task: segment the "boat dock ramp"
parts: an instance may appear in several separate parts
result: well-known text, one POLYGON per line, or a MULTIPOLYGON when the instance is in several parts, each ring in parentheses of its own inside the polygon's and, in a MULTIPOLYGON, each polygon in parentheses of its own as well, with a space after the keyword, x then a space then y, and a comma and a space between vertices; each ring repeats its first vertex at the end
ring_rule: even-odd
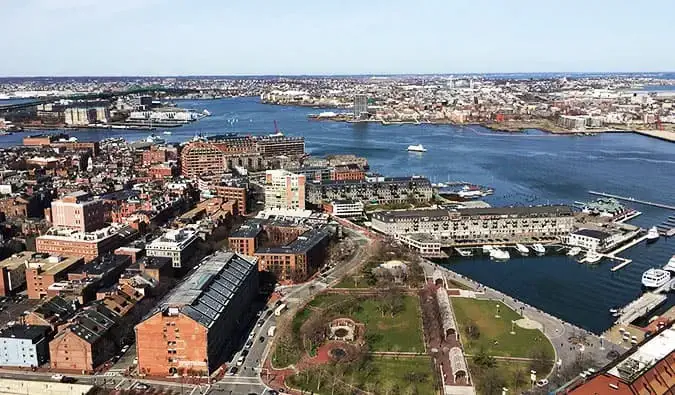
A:
POLYGON ((625 258, 618 257, 615 255, 640 243, 648 237, 645 235, 635 239, 629 243, 617 249, 612 251, 604 256, 605 257, 614 260, 620 261, 619 264, 611 268, 611 271, 618 271, 632 262, 632 260, 625 258))
POLYGON ((656 226, 658 230, 660 235, 664 236, 669 237, 675 236, 675 215, 671 216, 670 216, 664 221, 660 224, 656 226))
POLYGON ((619 310, 620 314, 616 321, 616 324, 626 325, 648 314, 666 301, 667 296, 659 293, 649 292, 645 293, 637 299, 633 301, 619 310))

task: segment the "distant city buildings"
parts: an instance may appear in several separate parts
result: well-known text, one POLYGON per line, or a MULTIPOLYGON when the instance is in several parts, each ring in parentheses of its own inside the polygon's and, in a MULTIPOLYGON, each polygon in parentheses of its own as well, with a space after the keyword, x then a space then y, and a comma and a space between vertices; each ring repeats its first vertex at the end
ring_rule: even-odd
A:
POLYGON ((362 94, 358 94, 354 96, 353 112, 354 118, 358 119, 362 119, 368 115, 368 97, 362 94))
POLYGON ((61 199, 53 201, 51 205, 51 209, 46 212, 47 220, 51 222, 54 226, 69 229, 76 230, 80 232, 90 232, 104 227, 106 223, 106 208, 103 201, 99 199, 93 199, 90 194, 82 191, 79 191, 68 194, 61 199))
POLYGON ((307 184, 306 200, 314 205, 320 205, 334 201, 350 201, 361 202, 365 204, 382 204, 412 202, 428 202, 432 197, 433 192, 431 184, 428 179, 421 177, 394 177, 390 178, 376 177, 370 180, 358 181, 331 182, 313 183, 307 184))

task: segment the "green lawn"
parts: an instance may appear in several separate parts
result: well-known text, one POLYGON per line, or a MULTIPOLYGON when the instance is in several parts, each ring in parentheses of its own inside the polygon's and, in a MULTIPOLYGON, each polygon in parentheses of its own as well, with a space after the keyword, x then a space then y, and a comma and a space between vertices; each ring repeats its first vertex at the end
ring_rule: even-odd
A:
POLYGON ((353 393, 352 389, 356 388, 376 394, 435 394, 434 385, 435 377, 430 359, 426 357, 407 359, 400 358, 396 359, 376 357, 358 366, 332 366, 328 365, 298 374, 289 378, 288 383, 293 386, 315 394, 326 395, 330 394, 339 395, 348 395, 353 393), (342 367, 343 372, 335 374, 342 367))
POLYGON ((494 373, 491 375, 486 369, 482 369, 475 365, 470 358, 467 363, 476 388, 485 392, 484 386, 489 384, 482 382, 486 376, 491 376, 492 381, 498 381, 492 385, 498 388, 505 387, 509 389, 509 393, 518 394, 531 388, 529 380, 530 372, 530 365, 526 362, 508 361, 498 361, 494 368, 494 373))
POLYGON ((531 357, 533 350, 540 349, 552 360, 554 356, 553 348, 549 340, 538 330, 528 330, 515 326, 515 335, 510 334, 512 325, 510 321, 521 319, 519 315, 501 302, 489 300, 481 300, 466 298, 451 298, 465 353, 475 355, 482 348, 494 356, 531 357), (468 338, 465 329, 470 322, 474 322, 480 331, 480 336, 474 340, 468 338), (500 318, 495 318, 498 303, 500 307, 500 318))
POLYGON ((352 289, 357 288, 372 288, 367 282, 366 278, 359 274, 345 277, 337 284, 336 284, 334 288, 352 289))
POLYGON ((361 302, 362 309, 354 314, 353 318, 366 325, 366 335, 369 340, 369 345, 372 351, 393 351, 416 352, 424 352, 424 346, 422 336, 421 314, 419 308, 419 299, 414 296, 404 296, 404 309, 393 317, 386 313, 384 318, 377 308, 379 302, 374 298, 367 299, 361 302))

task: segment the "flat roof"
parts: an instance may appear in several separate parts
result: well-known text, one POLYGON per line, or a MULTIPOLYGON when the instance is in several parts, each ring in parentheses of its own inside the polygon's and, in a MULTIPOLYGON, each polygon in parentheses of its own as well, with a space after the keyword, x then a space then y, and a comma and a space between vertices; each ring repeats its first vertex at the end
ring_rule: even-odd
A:
POLYGON ((1 261, 0 262, 0 267, 4 267, 9 270, 13 270, 25 266, 26 261, 31 259, 35 252, 29 251, 21 251, 23 252, 16 253, 9 257, 1 261))
POLYGON ((256 253, 264 254, 287 253, 305 253, 330 236, 330 235, 327 229, 310 229, 299 236, 293 241, 285 246, 277 247, 267 247, 259 248, 256 253))
POLYGON ((608 237, 610 237, 610 234, 606 232, 598 230, 583 228, 585 229, 580 229, 574 232, 573 234, 590 237, 602 240, 608 237))
POLYGON ((13 325, 0 330, 0 338, 13 338, 26 339, 30 340, 34 343, 39 340, 45 337, 46 335, 51 329, 49 326, 20 325, 19 325, 13 325))
POLYGON ((247 221, 229 235, 230 238, 253 238, 258 236, 263 230, 262 224, 265 221, 257 219, 252 219, 247 221))
POLYGON ((607 371, 607 373, 614 376, 622 379, 628 382, 633 382, 627 377, 626 372, 634 370, 637 376, 632 379, 641 376, 641 372, 650 368, 675 350, 675 330, 671 327, 650 338, 636 349, 633 353, 627 355, 622 362, 617 364, 607 371))
POLYGON ((34 269, 40 269, 43 273, 53 275, 61 272, 70 268, 77 263, 82 261, 84 257, 68 257, 56 256, 45 254, 41 254, 49 256, 38 258, 34 258, 27 263, 27 268, 34 269))

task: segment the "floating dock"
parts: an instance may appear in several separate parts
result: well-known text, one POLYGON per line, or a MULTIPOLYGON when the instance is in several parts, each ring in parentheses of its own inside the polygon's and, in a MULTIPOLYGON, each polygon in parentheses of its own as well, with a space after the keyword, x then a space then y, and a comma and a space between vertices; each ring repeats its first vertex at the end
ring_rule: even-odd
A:
POLYGON ((620 315, 616 322, 617 324, 626 325, 648 314, 666 301, 667 297, 666 295, 648 292, 619 310, 620 311, 620 315))
POLYGON ((654 202, 641 200, 630 197, 626 197, 618 195, 609 194, 609 193, 595 191, 589 190, 588 193, 594 195, 622 200, 656 207, 675 211, 675 206, 654 202))

